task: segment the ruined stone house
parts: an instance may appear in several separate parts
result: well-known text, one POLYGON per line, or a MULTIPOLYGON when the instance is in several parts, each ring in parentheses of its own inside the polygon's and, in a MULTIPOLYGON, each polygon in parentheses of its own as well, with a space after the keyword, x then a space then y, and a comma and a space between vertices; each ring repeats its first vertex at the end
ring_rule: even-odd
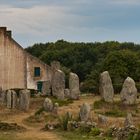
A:
POLYGON ((19 88, 22 89, 26 88, 29 89, 36 89, 40 90, 41 88, 41 84, 44 80, 45 81, 51 80, 51 71, 52 71, 51 67, 41 61, 37 58, 33 56, 28 53, 12 38, 12 34, 10 30, 9 32, 6 27, 0 27, 0 86, 2 89, 3 90, 19 88))

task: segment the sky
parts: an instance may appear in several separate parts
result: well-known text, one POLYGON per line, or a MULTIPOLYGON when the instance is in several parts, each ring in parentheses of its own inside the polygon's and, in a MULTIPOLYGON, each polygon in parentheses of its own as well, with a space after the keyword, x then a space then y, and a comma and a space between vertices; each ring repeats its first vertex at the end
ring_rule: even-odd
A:
POLYGON ((12 30, 13 38, 20 44, 24 47, 30 46, 36 43, 56 42, 58 40, 63 39, 67 41, 76 42, 95 42, 113 41, 128 42, 132 42, 140 44, 140 0, 0 0, 0 26, 7 26, 9 30, 12 30))

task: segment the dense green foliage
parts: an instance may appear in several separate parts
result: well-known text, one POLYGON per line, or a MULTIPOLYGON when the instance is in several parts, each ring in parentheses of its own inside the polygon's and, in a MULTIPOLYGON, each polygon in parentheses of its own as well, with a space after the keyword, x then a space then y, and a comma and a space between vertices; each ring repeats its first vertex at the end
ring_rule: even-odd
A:
POLYGON ((91 92, 98 92, 99 74, 104 71, 109 71, 111 77, 113 82, 114 87, 116 92, 119 92, 121 88, 123 82, 126 77, 129 76, 133 78, 138 84, 137 85, 139 88, 140 68, 140 45, 137 45, 133 43, 121 43, 113 41, 111 42, 107 42, 101 43, 97 42, 93 43, 73 43, 62 40, 60 40, 54 43, 39 44, 36 44, 31 47, 26 48, 27 51, 33 55, 39 58, 46 63, 49 64, 54 60, 60 61, 62 67, 66 72, 67 73, 71 71, 77 73, 80 78, 81 85, 82 91, 91 92))

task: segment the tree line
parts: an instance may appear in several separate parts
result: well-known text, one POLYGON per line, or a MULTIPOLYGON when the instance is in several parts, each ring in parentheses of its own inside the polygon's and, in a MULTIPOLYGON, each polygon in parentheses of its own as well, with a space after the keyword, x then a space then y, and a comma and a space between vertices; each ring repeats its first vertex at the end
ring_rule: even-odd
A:
POLYGON ((129 76, 135 80, 137 84, 136 84, 139 90, 140 88, 139 80, 140 78, 140 45, 129 42, 120 43, 116 41, 109 41, 101 43, 99 42, 90 43, 78 42, 68 42, 63 40, 59 40, 54 43, 53 42, 45 43, 39 43, 24 49, 33 55, 37 57, 46 63, 49 64, 53 61, 58 61, 61 63, 62 67, 66 74, 66 78, 68 79, 68 73, 71 71, 77 73, 80 79, 81 85, 81 90, 84 92, 94 92, 98 93, 99 77, 100 73, 107 70, 110 74, 115 89, 115 93, 120 92, 124 79, 128 76, 129 76))

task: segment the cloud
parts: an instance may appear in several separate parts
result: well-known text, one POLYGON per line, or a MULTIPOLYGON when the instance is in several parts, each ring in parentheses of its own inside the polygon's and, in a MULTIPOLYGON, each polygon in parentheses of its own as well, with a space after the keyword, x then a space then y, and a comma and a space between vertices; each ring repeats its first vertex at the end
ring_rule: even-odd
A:
POLYGON ((93 0, 48 0, 5 0, 0 0, 0 25, 4 25, 8 27, 13 30, 13 34, 16 40, 24 46, 27 46, 36 42, 55 41, 62 38, 72 41, 85 41, 108 40, 112 39, 116 40, 120 40, 128 41, 132 39, 133 40, 138 40, 137 37, 135 39, 135 31, 138 36, 139 24, 140 26, 140 21, 139 17, 140 7, 137 0, 129 1, 131 0, 93 0), (129 35, 125 36, 126 31, 129 35), (121 40, 120 36, 123 35, 121 40))
POLYGON ((110 1, 115 4, 119 4, 122 5, 120 4, 127 5, 132 5, 130 6, 135 5, 140 5, 140 1, 138 0, 118 0, 114 1, 110 1))

